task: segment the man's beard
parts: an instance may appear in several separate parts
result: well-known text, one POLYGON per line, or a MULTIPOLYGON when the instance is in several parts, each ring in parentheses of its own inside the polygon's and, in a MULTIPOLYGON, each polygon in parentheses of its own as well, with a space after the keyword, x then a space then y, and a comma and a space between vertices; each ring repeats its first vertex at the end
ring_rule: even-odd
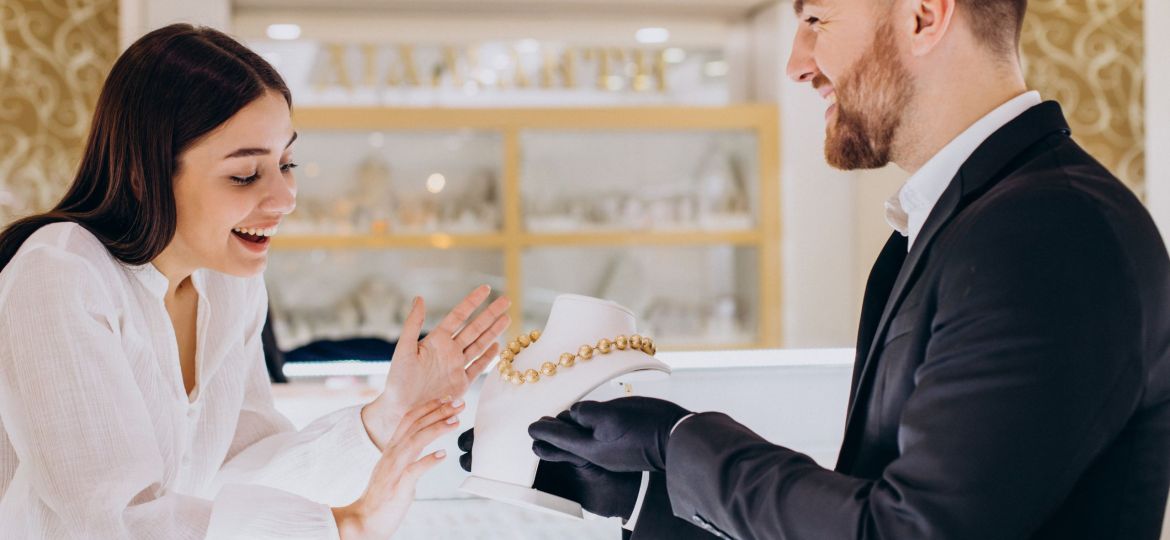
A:
MULTIPOLYGON (((869 51, 855 63, 852 71, 843 76, 834 89, 838 98, 834 122, 827 127, 825 153, 827 164, 842 170, 871 169, 883 167, 891 162, 894 143, 903 116, 913 94, 908 71, 898 58, 892 25, 887 22, 879 27, 869 51)), ((822 81, 814 81, 814 87, 828 83, 821 74, 822 81)))

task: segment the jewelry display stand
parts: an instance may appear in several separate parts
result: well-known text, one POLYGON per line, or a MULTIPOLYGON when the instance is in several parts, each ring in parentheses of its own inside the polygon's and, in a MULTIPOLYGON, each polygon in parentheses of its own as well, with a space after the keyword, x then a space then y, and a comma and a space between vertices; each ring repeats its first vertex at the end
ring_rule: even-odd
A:
MULTIPOLYGON (((555 416, 609 381, 627 374, 639 372, 638 380, 654 373, 658 379, 670 373, 669 367, 646 352, 628 346, 622 350, 612 347, 608 353, 594 352, 588 361, 578 355, 571 367, 558 367, 554 375, 541 374, 538 381, 514 384, 493 370, 483 387, 474 424, 475 434, 471 474, 459 489, 463 492, 536 510, 578 518, 584 517, 579 503, 532 489, 539 461, 532 449, 532 440, 528 433, 529 425, 544 416, 555 416)), ((540 372, 546 361, 555 364, 564 353, 577 354, 584 344, 595 348, 601 339, 615 340, 617 336, 633 336, 637 334, 634 313, 614 302, 577 295, 560 295, 554 301, 548 321, 539 338, 515 355, 512 365, 520 374, 532 369, 540 372)))

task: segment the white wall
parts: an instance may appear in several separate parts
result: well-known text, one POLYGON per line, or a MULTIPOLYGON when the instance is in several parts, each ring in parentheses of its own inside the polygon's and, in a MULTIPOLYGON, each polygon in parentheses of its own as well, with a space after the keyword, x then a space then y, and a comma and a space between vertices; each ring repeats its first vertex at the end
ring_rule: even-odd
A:
POLYGON ((1165 238, 1170 239, 1170 97, 1170 43, 1170 34, 1162 27, 1166 21, 1170 21, 1170 2, 1163 0, 1147 0, 1144 5, 1146 76, 1146 131, 1147 135, 1146 168, 1147 202, 1165 238))
MULTIPOLYGON (((1146 178, 1148 205, 1165 239, 1170 240, 1170 100, 1166 96, 1170 95, 1170 41, 1170 35, 1157 22, 1170 21, 1170 3, 1163 0, 1146 0, 1144 7, 1146 76, 1146 109, 1147 157, 1146 178)), ((1170 505, 1168 505, 1162 536, 1162 540, 1170 540, 1170 505)))
POLYGON ((151 30, 177 22, 184 22, 212 27, 225 31, 230 29, 231 0, 119 0, 119 38, 121 49, 125 49, 138 38, 151 30))
POLYGON ((857 217, 855 211, 855 186, 862 175, 833 170, 824 162, 823 151, 825 102, 806 84, 799 85, 788 80, 785 67, 797 23, 789 0, 774 4, 756 13, 749 24, 753 38, 752 81, 755 100, 779 103, 781 112, 782 272, 784 346, 797 348, 853 346, 855 339, 860 293, 855 277, 859 263, 854 231, 857 217))

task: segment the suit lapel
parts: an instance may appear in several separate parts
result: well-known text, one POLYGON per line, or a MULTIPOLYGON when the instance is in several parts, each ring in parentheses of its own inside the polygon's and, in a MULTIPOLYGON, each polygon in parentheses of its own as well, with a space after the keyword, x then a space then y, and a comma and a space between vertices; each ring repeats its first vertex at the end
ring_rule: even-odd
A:
MULTIPOLYGON (((874 336, 878 329, 881 316, 907 254, 907 238, 898 232, 893 232, 878 257, 871 271, 866 284, 863 300, 856 349, 856 354, 851 389, 856 389, 874 336)), ((851 408, 855 394, 851 392, 849 404, 851 408)))
MULTIPOLYGON (((959 212, 1018 166, 1019 157, 1029 148, 1049 135, 1059 132, 1068 134, 1069 130, 1059 105, 1054 102, 1045 102, 1027 111, 997 131, 975 150, 952 180, 935 205, 899 271, 873 331, 866 337, 864 314, 858 344, 857 361, 862 362, 859 369, 855 364, 853 384, 849 402, 845 436, 837 470, 848 470, 855 453, 858 431, 863 423, 857 414, 871 389, 881 345, 892 317, 897 311, 910 288, 916 280, 934 239, 959 212), (864 344, 859 340, 867 338, 864 344)), ((867 303, 870 295, 867 284, 867 303)))

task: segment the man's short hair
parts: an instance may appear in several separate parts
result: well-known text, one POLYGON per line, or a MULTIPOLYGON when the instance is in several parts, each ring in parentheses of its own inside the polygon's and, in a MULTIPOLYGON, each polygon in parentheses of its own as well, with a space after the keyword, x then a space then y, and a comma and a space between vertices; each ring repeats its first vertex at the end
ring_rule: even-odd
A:
MULTIPOLYGON (((1017 55, 1024 17, 1027 9, 1027 0, 955 0, 957 4, 968 20, 976 39, 998 54, 1013 57, 1017 55)), ((793 7, 798 15, 802 13, 805 0, 793 0, 793 7)), ((893 6, 893 0, 885 0, 888 6, 893 6)))
POLYGON ((957 0, 956 3, 969 22, 976 39, 998 54, 1015 57, 1018 53, 1019 42, 1027 6, 1027 0, 957 0))

